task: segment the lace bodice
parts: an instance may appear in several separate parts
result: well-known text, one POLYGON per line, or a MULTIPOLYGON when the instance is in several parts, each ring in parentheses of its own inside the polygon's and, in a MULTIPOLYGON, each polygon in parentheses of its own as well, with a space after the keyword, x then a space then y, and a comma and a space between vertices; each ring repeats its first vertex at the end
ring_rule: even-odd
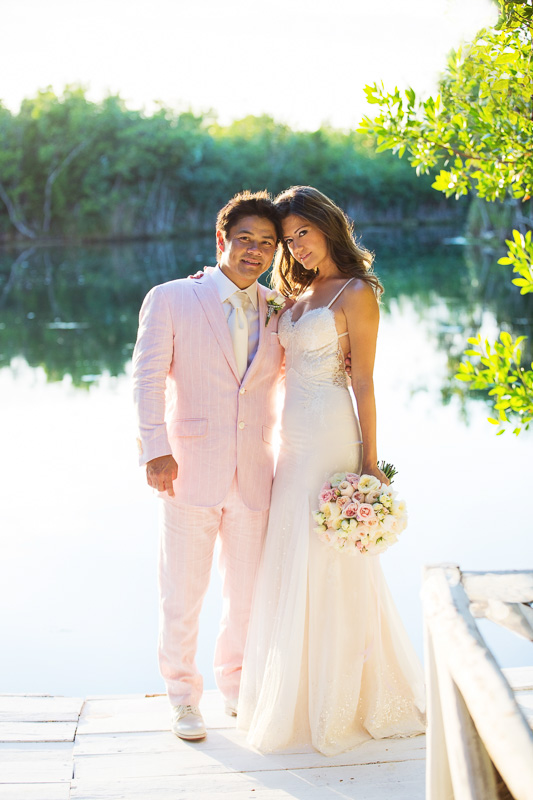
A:
POLYGON ((348 384, 344 363, 344 359, 340 345, 335 323, 334 312, 328 307, 320 307, 306 312, 294 323, 292 319, 292 309, 287 310, 280 320, 278 330, 280 341, 286 352, 286 371, 294 369, 301 377, 315 385, 320 384, 341 386, 346 388, 348 384))

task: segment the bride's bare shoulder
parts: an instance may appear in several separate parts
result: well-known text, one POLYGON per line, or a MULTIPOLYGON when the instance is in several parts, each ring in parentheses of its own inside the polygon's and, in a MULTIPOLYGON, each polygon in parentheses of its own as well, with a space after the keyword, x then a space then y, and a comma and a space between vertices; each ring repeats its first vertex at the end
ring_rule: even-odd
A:
POLYGON ((342 294, 342 306, 345 313, 349 314, 353 313, 369 315, 379 315, 379 310, 378 301, 372 285, 362 279, 356 278, 346 287, 342 294))

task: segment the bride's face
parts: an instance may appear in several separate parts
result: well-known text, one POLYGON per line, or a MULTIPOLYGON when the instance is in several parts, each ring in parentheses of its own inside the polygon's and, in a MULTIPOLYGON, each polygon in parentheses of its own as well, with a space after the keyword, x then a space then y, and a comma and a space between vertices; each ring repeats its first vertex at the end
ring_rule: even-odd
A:
POLYGON ((286 217, 282 223, 284 241, 287 245, 292 256, 307 269, 314 271, 331 262, 326 236, 314 225, 300 216, 292 214, 286 217))

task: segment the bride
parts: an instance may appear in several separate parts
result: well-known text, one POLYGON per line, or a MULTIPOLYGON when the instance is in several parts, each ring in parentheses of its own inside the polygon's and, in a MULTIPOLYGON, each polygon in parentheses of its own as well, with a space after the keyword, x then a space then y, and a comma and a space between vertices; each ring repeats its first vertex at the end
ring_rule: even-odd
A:
POLYGON ((268 530, 256 585, 242 675, 238 709, 238 727, 248 731, 248 742, 266 752, 308 743, 327 756, 343 752, 372 737, 411 736, 424 731, 424 691, 422 670, 387 589, 377 556, 347 555, 332 549, 318 539, 311 515, 324 482, 335 472, 367 473, 389 483, 377 465, 376 428, 373 371, 379 317, 378 300, 383 288, 372 271, 372 254, 355 244, 351 225, 342 210, 315 188, 303 186, 287 190, 275 199, 283 222, 283 244, 274 266, 273 286, 290 300, 279 322, 279 339, 286 352, 286 395, 282 418, 282 442, 272 493, 268 530), (356 416, 343 359, 351 351, 351 384, 357 407, 356 416))

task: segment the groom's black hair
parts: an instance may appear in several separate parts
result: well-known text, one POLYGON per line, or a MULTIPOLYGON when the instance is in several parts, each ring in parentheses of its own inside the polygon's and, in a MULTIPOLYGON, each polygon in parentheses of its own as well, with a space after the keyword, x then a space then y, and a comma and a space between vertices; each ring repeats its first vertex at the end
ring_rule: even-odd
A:
POLYGON ((253 193, 247 190, 235 195, 218 213, 216 223, 216 229, 222 231, 226 238, 231 228, 242 218, 248 216, 257 216, 270 220, 274 226, 278 243, 281 239, 282 233, 281 223, 277 209, 273 202, 271 195, 265 190, 253 193))

